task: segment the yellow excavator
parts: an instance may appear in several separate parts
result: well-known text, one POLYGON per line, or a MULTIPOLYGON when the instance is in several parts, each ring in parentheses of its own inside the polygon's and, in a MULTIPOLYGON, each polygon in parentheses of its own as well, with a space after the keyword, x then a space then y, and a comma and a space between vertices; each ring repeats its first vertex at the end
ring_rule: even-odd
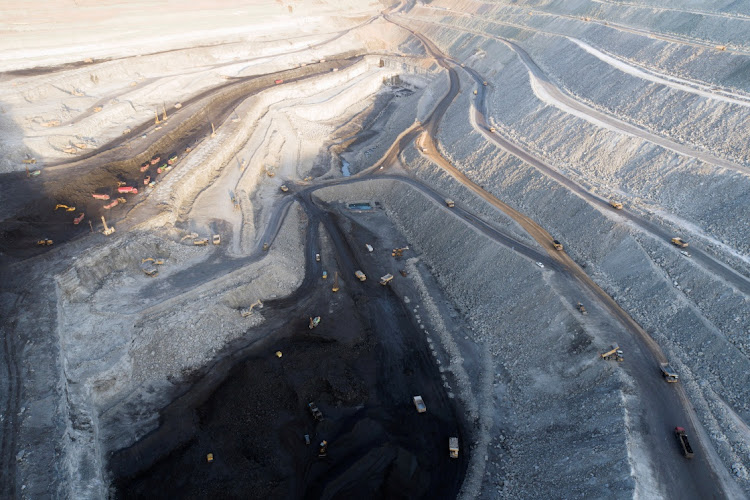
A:
POLYGON ((253 314, 253 310, 256 306, 259 309, 263 308, 263 304, 261 300, 259 298, 255 303, 251 304, 248 308, 240 309, 240 313, 242 317, 247 317, 253 314))
POLYGON ((332 289, 333 292, 338 292, 340 288, 339 287, 338 276, 338 272, 335 272, 334 279, 334 283, 332 289))
POLYGON ((73 207, 62 204, 57 204, 55 207, 55 211, 61 208, 65 209, 68 212, 72 212, 76 210, 76 207, 73 206, 73 207))

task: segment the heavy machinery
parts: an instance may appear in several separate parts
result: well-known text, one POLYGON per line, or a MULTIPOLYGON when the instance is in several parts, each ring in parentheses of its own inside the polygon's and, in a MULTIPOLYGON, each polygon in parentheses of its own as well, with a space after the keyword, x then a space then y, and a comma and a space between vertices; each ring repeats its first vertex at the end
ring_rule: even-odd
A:
POLYGON ((261 300, 259 299, 254 303, 249 306, 249 307, 241 309, 240 313, 242 317, 247 317, 253 314, 253 310, 256 306, 259 309, 263 308, 263 304, 261 300))
POLYGON ((38 246, 49 246, 53 245, 53 240, 44 238, 46 239, 44 239, 38 240, 37 243, 38 246))
POLYGON ((140 172, 145 172, 149 169, 150 165, 150 162, 146 162, 142 164, 140 168, 140 172))
POLYGON ((586 309, 582 303, 580 302, 578 302, 576 306, 576 308, 580 311, 582 315, 586 315, 588 314, 586 309))
POLYGON ((327 455, 327 448, 328 444, 327 440, 323 440, 320 444, 319 449, 319 455, 318 453, 319 458, 325 458, 327 455))
POLYGON ((76 207, 72 206, 73 207, 61 204, 57 204, 54 209, 55 211, 61 208, 65 209, 65 211, 70 212, 72 212, 76 210, 76 207))
POLYGON ((201 239, 197 239, 193 240, 193 245, 196 246, 206 246, 208 243, 208 238, 199 238, 201 239))
POLYGON ((221 241, 221 238, 219 234, 215 234, 212 238, 212 244, 215 245, 220 245, 221 241))
POLYGON ((315 256, 315 260, 316 262, 320 262, 321 258, 319 253, 316 253, 315 256))
POLYGON ((380 284, 382 285, 386 285, 392 280, 394 276, 392 274, 388 273, 380 278, 380 284))
POLYGON ((178 158, 177 155, 173 154, 168 158, 167 163, 169 165, 174 165, 176 162, 178 158))
POLYGON ((268 251, 269 247, 269 243, 265 242, 264 242, 262 247, 262 251, 268 251))
POLYGON ((624 361, 623 352, 617 344, 611 346, 610 350, 600 355, 602 359, 607 360, 615 360, 619 362, 624 361))
POLYGON ((77 225, 84 220, 85 216, 85 214, 84 213, 80 213, 78 217, 74 218, 73 223, 75 225, 77 225))
POLYGON ((726 50, 726 46, 724 45, 718 45, 717 44, 716 49, 720 51, 724 51, 726 50))
POLYGON ((186 240, 187 239, 193 239, 198 238, 199 235, 196 233, 189 233, 181 238, 180 242, 182 242, 186 240))
POLYGON ((104 227, 103 234, 107 236, 110 235, 115 232, 115 228, 113 227, 108 227, 105 219, 102 215, 101 218, 104 227))
POLYGON ((455 202, 451 199, 445 199, 445 203, 447 207, 452 208, 454 208, 455 204, 455 202))
POLYGON ((316 421, 322 421, 324 417, 322 413, 314 402, 309 402, 308 404, 308 408, 310 411, 313 417, 316 421))
POLYGON ((150 164, 152 165, 156 165, 161 159, 160 156, 155 156, 150 160, 150 164))
POLYGON ((622 210, 623 208, 623 204, 620 202, 614 200, 610 200, 609 205, 617 210, 622 210))
POLYGON ((102 207, 105 209, 110 209, 118 205, 120 199, 125 199, 123 198, 119 198, 115 200, 114 200, 107 204, 102 207))
POLYGON ((450 458, 454 458, 457 459, 459 454, 459 445, 458 438, 456 437, 449 437, 449 444, 448 442, 449 454, 450 458))
POLYGON ((679 379, 679 377, 675 370, 667 363, 661 363, 660 368, 663 376, 667 382, 672 383, 676 383, 679 379))
POLYGON ((289 190, 289 188, 285 185, 281 185, 280 188, 281 191, 284 192, 288 192, 289 190))
POLYGON ((356 272, 355 270, 355 275, 357 278, 358 279, 363 282, 366 281, 366 276, 361 270, 357 270, 356 272))
POLYGON ((206 457, 207 463, 212 463, 214 459, 214 457, 213 453, 208 453, 206 457))
POLYGON ((158 270, 156 266, 156 260, 152 258, 143 258, 141 265, 141 269, 147 276, 154 277, 158 275, 158 270))
POLYGON ((374 251, 374 248, 368 243, 366 243, 365 246, 369 253, 374 251))
POLYGON ((473 93, 475 95, 477 95, 478 92, 476 91, 478 90, 474 90, 473 93))
POLYGON ((93 193, 92 196, 95 199, 104 200, 108 200, 110 199, 110 195, 107 194, 93 193))
POLYGON ((671 239, 671 243, 681 248, 685 248, 689 246, 689 244, 678 237, 674 237, 671 239))
POLYGON ((274 172, 269 168, 267 166, 266 172, 268 176, 269 177, 273 177, 275 176, 275 172, 274 172))
POLYGON ((553 240, 553 246, 556 250, 561 251, 563 250, 563 246, 557 239, 553 240))
POLYGON ((488 86, 488 82, 487 81, 483 81, 483 86, 488 86))
POLYGON ((333 292, 338 292, 340 288, 339 287, 338 276, 338 272, 335 272, 334 279, 334 281, 332 289, 333 292))
POLYGON ((25 164, 34 164, 36 163, 36 159, 34 158, 29 158, 22 160, 22 163, 25 164))
POLYGON ((327 279, 327 271, 324 270, 322 274, 322 279, 327 279))
POLYGON ((413 402, 418 413, 425 413, 426 411, 426 406, 424 402, 422 397, 418 395, 413 397, 413 402))
POLYGON ((399 273, 404 277, 406 277, 408 276, 408 272, 404 269, 400 270, 399 269, 399 273))
POLYGON ((313 329, 317 327, 320 323, 321 319, 319 315, 315 317, 310 317, 309 319, 309 323, 308 327, 309 329, 313 329))
POLYGON ((120 186, 116 189, 118 189, 118 193, 125 194, 129 193, 132 194, 138 194, 138 189, 134 187, 128 186, 120 186))
POLYGON ((276 85, 281 84, 283 83, 283 79, 276 79, 275 82, 276 85))
POLYGON ((145 185, 149 185, 151 182, 151 177, 152 176, 148 175, 143 179, 143 184, 145 185))
POLYGON ((496 131, 495 127, 489 127, 489 131, 492 133, 494 133, 496 131))
POLYGON ((396 248, 392 250, 392 257, 402 257, 404 251, 409 249, 409 246, 404 246, 406 247, 396 248))
POLYGON ((674 430, 675 435, 679 442, 682 449, 683 455, 687 458, 693 458, 694 454, 693 450, 689 442, 686 432, 684 428, 677 426, 674 430))

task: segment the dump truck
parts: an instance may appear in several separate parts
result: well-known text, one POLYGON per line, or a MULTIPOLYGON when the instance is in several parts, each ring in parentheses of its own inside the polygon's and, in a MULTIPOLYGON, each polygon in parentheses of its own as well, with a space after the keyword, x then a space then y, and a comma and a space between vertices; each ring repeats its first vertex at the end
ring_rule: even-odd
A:
POLYGON ((445 202, 446 206, 450 208, 454 208, 455 206, 455 202, 451 199, 445 199, 445 202))
POLYGON ((321 319, 319 315, 315 317, 310 317, 309 319, 309 323, 308 327, 309 329, 313 329, 317 327, 320 323, 321 319))
POLYGON ((392 280, 394 276, 392 274, 388 273, 380 278, 380 284, 382 285, 386 285, 392 280))
POLYGON ((449 437, 448 447, 449 449, 449 454, 450 458, 454 458, 457 459, 459 454, 459 445, 458 438, 456 437, 449 437))
POLYGON ((316 253, 315 256, 315 260, 316 262, 320 262, 321 258, 319 253, 316 253))
POLYGON ((683 455, 687 458, 693 458, 694 454, 693 450, 689 442, 688 437, 684 428, 677 426, 674 430, 675 435, 682 449, 683 455))
POLYGON ((620 202, 614 200, 610 200, 609 205, 617 210, 622 210, 623 208, 623 204, 620 202))
POLYGON ((580 302, 578 302, 576 306, 576 308, 580 311, 582 315, 586 315, 588 314, 586 309, 582 303, 580 302))
POLYGON ((685 248, 689 246, 689 244, 681 239, 680 237, 674 237, 671 239, 671 243, 681 248, 685 248))
POLYGON ((46 239, 37 240, 37 245, 42 246, 49 246, 53 245, 53 240, 44 238, 46 239))
POLYGON ((369 251, 367 252, 373 252, 374 248, 368 243, 365 244, 367 250, 369 251))
POLYGON ((476 91, 478 90, 474 90, 473 93, 475 95, 477 95, 478 92, 476 91))
POLYGON ((600 355, 602 359, 607 360, 615 360, 619 362, 624 361, 623 352, 617 344, 611 346, 611 348, 606 352, 600 355))
POLYGON ((556 250, 561 251, 563 250, 563 246, 557 239, 553 240, 553 246, 556 250))
POLYGON ((667 363, 660 363, 660 369, 665 380, 670 383, 674 383, 678 381, 679 377, 675 370, 667 363))
POLYGON ((487 86, 488 84, 488 82, 487 81, 483 81, 483 86, 487 86))
POLYGON ((366 281, 366 276, 361 270, 357 270, 356 272, 355 270, 355 275, 357 278, 358 279, 363 282, 366 281))
POLYGON ((281 185, 280 188, 281 191, 284 192, 288 192, 289 190, 289 188, 285 185, 281 185))
POLYGON ((422 413, 426 412, 426 406, 424 402, 422 397, 418 395, 413 397, 413 402, 418 413, 422 413))
POLYGON ((215 234, 214 236, 213 234, 212 241, 213 245, 220 245, 221 241, 221 238, 219 234, 215 234))
POLYGON ((269 247, 269 243, 265 242, 266 243, 263 243, 262 251, 268 251, 269 247))
POLYGON ((328 275, 327 276, 327 271, 323 271, 322 275, 322 279, 327 279, 328 275))
POLYGON ((143 259, 141 266, 141 269, 147 276, 154 277, 158 275, 158 270, 155 264, 154 259, 143 259))
POLYGON ((323 415, 322 413, 314 402, 310 402, 309 404, 308 402, 308 407, 314 419, 318 421, 322 421, 323 419, 323 415))
POLYGON ((492 133, 494 133, 496 131, 495 127, 489 127, 489 131, 492 133))

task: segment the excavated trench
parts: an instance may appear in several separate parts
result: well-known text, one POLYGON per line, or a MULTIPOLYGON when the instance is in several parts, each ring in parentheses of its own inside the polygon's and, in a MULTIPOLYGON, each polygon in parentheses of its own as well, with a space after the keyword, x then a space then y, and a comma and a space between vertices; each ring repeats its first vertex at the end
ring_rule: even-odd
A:
POLYGON ((331 292, 331 282, 320 279, 322 264, 315 262, 314 254, 320 250, 315 231, 308 230, 306 279, 294 296, 268 302, 263 310, 265 340, 238 350, 210 370, 181 397, 161 413, 161 427, 131 447, 114 453, 109 461, 117 498, 190 497, 212 495, 252 498, 448 498, 457 495, 469 460, 465 450, 457 461, 448 457, 447 443, 450 435, 469 443, 466 427, 444 387, 423 335, 396 294, 372 278, 361 284, 353 278, 355 263, 366 260, 354 250, 365 247, 359 226, 343 231, 338 219, 307 202, 311 229, 322 222, 335 248, 335 262, 343 279, 339 293, 331 292), (411 400, 414 395, 422 395, 429 411, 417 414, 411 400), (317 423, 306 406, 313 400, 322 411, 325 419, 317 423), (324 317, 317 329, 308 329, 310 314, 324 317), (329 443, 327 457, 318 457, 318 445, 323 439, 329 443), (213 462, 207 462, 207 454, 213 453, 213 462), (169 482, 169 494, 162 486, 169 482))

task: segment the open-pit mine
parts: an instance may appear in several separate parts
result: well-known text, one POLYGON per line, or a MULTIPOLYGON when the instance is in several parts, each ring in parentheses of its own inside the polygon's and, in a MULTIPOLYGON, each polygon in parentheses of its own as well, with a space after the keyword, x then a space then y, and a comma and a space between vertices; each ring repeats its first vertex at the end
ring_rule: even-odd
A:
POLYGON ((0 498, 509 499, 599 498, 670 499, 748 498, 750 486, 750 3, 727 0, 237 0, 176 2, 52 0, 0 4, 0 498))

